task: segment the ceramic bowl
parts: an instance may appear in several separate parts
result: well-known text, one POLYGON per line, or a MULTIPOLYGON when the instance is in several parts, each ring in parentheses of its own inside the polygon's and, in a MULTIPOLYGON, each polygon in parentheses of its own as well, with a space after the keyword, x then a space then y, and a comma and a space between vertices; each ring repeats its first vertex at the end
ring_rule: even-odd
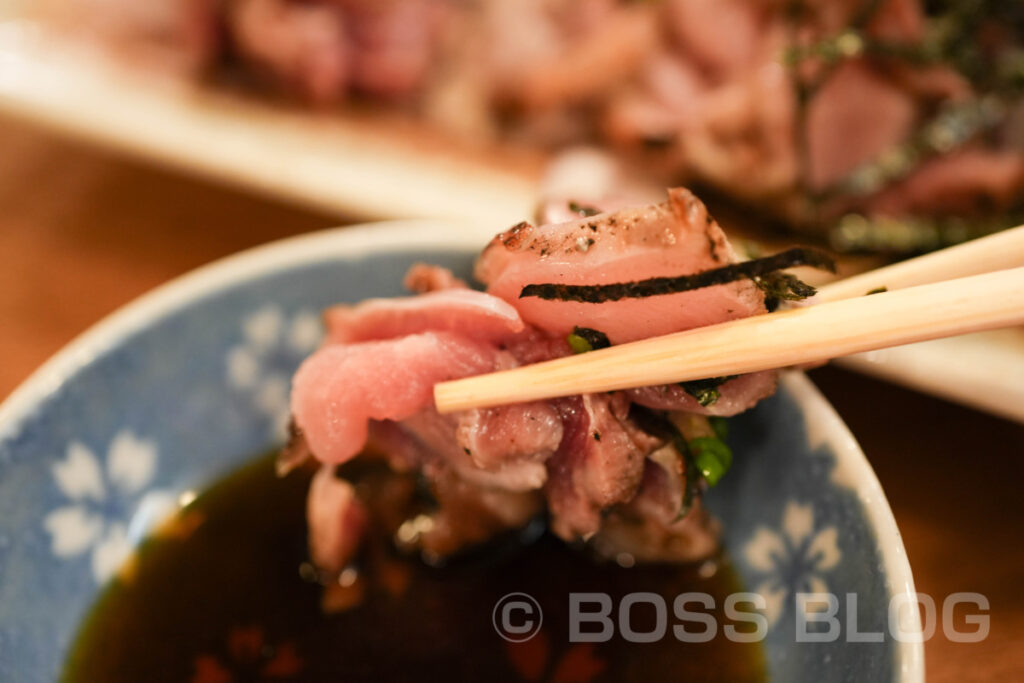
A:
MULTIPOLYGON (((152 292, 96 326, 47 363, 0 407, 0 681, 54 681, 82 618, 102 588, 151 525, 182 499, 283 439, 290 374, 320 340, 319 310, 335 302, 401 294, 402 274, 412 262, 429 260, 466 275, 482 242, 479 231, 458 230, 432 221, 410 221, 330 231, 275 243, 208 266, 152 292)), ((731 437, 737 457, 732 471, 708 497, 708 506, 723 523, 725 545, 746 588, 765 597, 765 656, 773 681, 922 681, 922 645, 893 637, 889 623, 889 603, 914 595, 912 578, 897 527, 874 473, 845 425, 803 374, 785 375, 779 393, 735 421, 731 437), (839 636, 828 642, 802 642, 796 635, 796 593, 825 591, 838 597, 839 636), (851 623, 858 633, 882 633, 881 642, 853 642, 851 623)), ((913 632, 916 615, 903 624, 913 632)))

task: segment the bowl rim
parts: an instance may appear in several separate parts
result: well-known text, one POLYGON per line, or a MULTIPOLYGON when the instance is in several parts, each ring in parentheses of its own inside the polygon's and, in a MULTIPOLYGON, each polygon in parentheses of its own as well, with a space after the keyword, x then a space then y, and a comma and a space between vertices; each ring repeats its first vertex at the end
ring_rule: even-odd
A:
MULTIPOLYGON (((783 374, 781 383, 800 406, 805 414, 809 440, 814 444, 826 444, 835 452, 836 464, 831 478, 853 491, 863 506, 868 523, 874 533, 880 549, 881 562, 885 569, 890 601, 897 595, 903 595, 911 602, 916 601, 916 590, 909 560, 893 513, 875 472, 852 432, 836 410, 803 371, 788 371, 783 374)), ((923 683, 925 679, 924 643, 908 640, 898 641, 895 677, 900 683, 923 683)), ((907 632, 922 633, 922 625, 919 611, 914 611, 907 632)))
MULTIPOLYGON (((0 405, 0 443, 17 433, 22 423, 67 381, 96 358, 117 346, 132 334, 177 311, 209 293, 261 277, 311 263, 415 250, 425 254, 457 250, 476 251, 494 235, 491 230, 460 219, 426 219, 396 220, 332 228, 269 242, 222 258, 177 277, 132 300, 75 337, 21 383, 0 405)), ((863 505, 868 522, 875 535, 885 571, 890 599, 900 593, 916 601, 916 593, 909 561, 891 507, 865 454, 839 414, 803 372, 785 372, 782 382, 808 417, 808 436, 813 443, 829 444, 837 456, 834 477, 852 490, 863 505)), ((905 640, 897 642, 895 678, 902 683, 924 682, 924 643, 905 640)), ((912 614, 911 632, 921 632, 920 614, 912 614)))

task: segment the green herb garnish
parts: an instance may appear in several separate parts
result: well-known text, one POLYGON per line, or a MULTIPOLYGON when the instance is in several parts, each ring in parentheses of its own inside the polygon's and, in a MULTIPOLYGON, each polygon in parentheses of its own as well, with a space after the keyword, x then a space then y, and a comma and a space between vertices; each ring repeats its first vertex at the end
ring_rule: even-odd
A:
POLYGON ((703 481, 713 487, 730 468, 732 463, 732 451, 724 441, 728 430, 727 421, 722 418, 709 417, 709 423, 717 436, 696 437, 688 441, 679 428, 663 414, 633 403, 628 416, 634 420, 643 431, 671 442, 683 465, 684 486, 683 499, 676 518, 677 521, 686 516, 692 508, 699 495, 703 481))
POLYGON ((888 291, 887 286, 882 286, 869 290, 865 295, 872 295, 880 293, 884 293, 888 291))
POLYGON ((693 455, 693 460, 697 468, 701 473, 709 486, 715 486, 732 465, 732 451, 719 437, 698 437, 688 442, 689 448, 693 455))
POLYGON ((594 329, 576 326, 573 330, 567 337, 567 341, 575 355, 611 346, 609 339, 604 333, 594 329))
POLYGON ((574 354, 582 354, 593 350, 593 348, 587 340, 581 336, 575 333, 570 333, 567 337, 567 341, 574 354))
POLYGON ((1007 147, 1006 131, 1013 127, 1024 89, 1024 12, 1021 3, 1002 0, 928 0, 920 38, 912 40, 894 40, 875 36, 870 23, 886 3, 882 0, 865 0, 846 26, 813 42, 805 39, 804 26, 816 13, 805 0, 797 0, 789 5, 789 43, 782 59, 790 71, 796 97, 796 142, 799 169, 796 189, 807 199, 792 218, 804 226, 827 230, 843 250, 915 253, 961 242, 992 230, 976 227, 980 220, 1002 229, 1015 224, 1003 208, 981 212, 966 222, 964 216, 855 216, 855 226, 846 217, 840 221, 845 225, 835 226, 825 203, 837 197, 867 197, 903 180, 937 156, 946 155, 969 144, 981 143, 995 149, 1007 147), (958 72, 971 87, 972 95, 951 97, 927 107, 919 123, 900 142, 885 149, 825 189, 811 183, 808 109, 844 61, 858 60, 884 70, 921 69, 941 65, 944 70, 958 72))
POLYGON ((805 299, 812 296, 817 292, 816 288, 804 282, 792 274, 780 272, 775 272, 753 279, 754 283, 765 293, 765 306, 769 312, 777 310, 782 301, 796 301, 805 299))
POLYGON ((1024 221, 1024 201, 1019 201, 1016 205, 996 216, 980 216, 910 217, 866 216, 855 213, 844 215, 828 234, 830 247, 839 252, 885 252, 895 254, 910 254, 932 251, 994 233, 1024 221))
POLYGON ((712 378, 688 381, 679 383, 686 393, 696 399, 699 405, 703 407, 707 407, 717 402, 720 397, 719 387, 726 382, 734 378, 734 376, 726 376, 712 378))

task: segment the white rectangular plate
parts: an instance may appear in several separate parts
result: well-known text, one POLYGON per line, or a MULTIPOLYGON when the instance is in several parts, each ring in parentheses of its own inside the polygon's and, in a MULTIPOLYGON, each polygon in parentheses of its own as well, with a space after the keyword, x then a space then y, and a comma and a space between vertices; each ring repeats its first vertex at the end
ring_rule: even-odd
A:
POLYGON ((496 155, 448 144, 438 135, 428 136, 408 121, 314 112, 270 104, 117 64, 101 54, 55 40, 32 21, 18 18, 0 1, 0 111, 36 121, 67 134, 216 179, 353 218, 452 217, 481 221, 483 232, 493 234, 533 213, 540 162, 525 155, 496 155))
MULTIPOLYGON (((466 219, 479 228, 481 243, 499 230, 533 214, 541 162, 524 154, 511 161, 497 154, 458 148, 405 123, 294 110, 133 71, 95 54, 83 55, 79 50, 51 40, 30 21, 18 17, 13 0, 0 0, 0 111, 40 123, 55 130, 191 172, 346 216, 374 218, 443 217, 466 219)), ((1024 421, 1024 330, 1016 329, 912 345, 839 360, 845 366, 1020 421, 1024 421)))

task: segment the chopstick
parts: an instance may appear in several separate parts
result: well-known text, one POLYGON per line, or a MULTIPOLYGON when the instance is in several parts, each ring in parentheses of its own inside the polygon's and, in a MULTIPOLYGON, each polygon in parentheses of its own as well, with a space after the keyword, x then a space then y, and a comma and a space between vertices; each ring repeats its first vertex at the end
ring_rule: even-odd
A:
POLYGON ((884 287, 889 291, 1005 269, 1024 266, 1024 225, 1022 225, 911 259, 856 275, 822 286, 808 304, 816 304, 864 295, 877 288, 884 287))
MULTIPOLYGON (((867 296, 860 296, 748 318, 648 339, 514 369, 436 384, 434 391, 436 408, 441 413, 574 395, 732 375, 822 361, 859 352, 1024 323, 1024 266, 867 296)), ((833 292, 848 292, 837 287, 833 292)), ((923 269, 916 272, 937 272, 923 269)))

